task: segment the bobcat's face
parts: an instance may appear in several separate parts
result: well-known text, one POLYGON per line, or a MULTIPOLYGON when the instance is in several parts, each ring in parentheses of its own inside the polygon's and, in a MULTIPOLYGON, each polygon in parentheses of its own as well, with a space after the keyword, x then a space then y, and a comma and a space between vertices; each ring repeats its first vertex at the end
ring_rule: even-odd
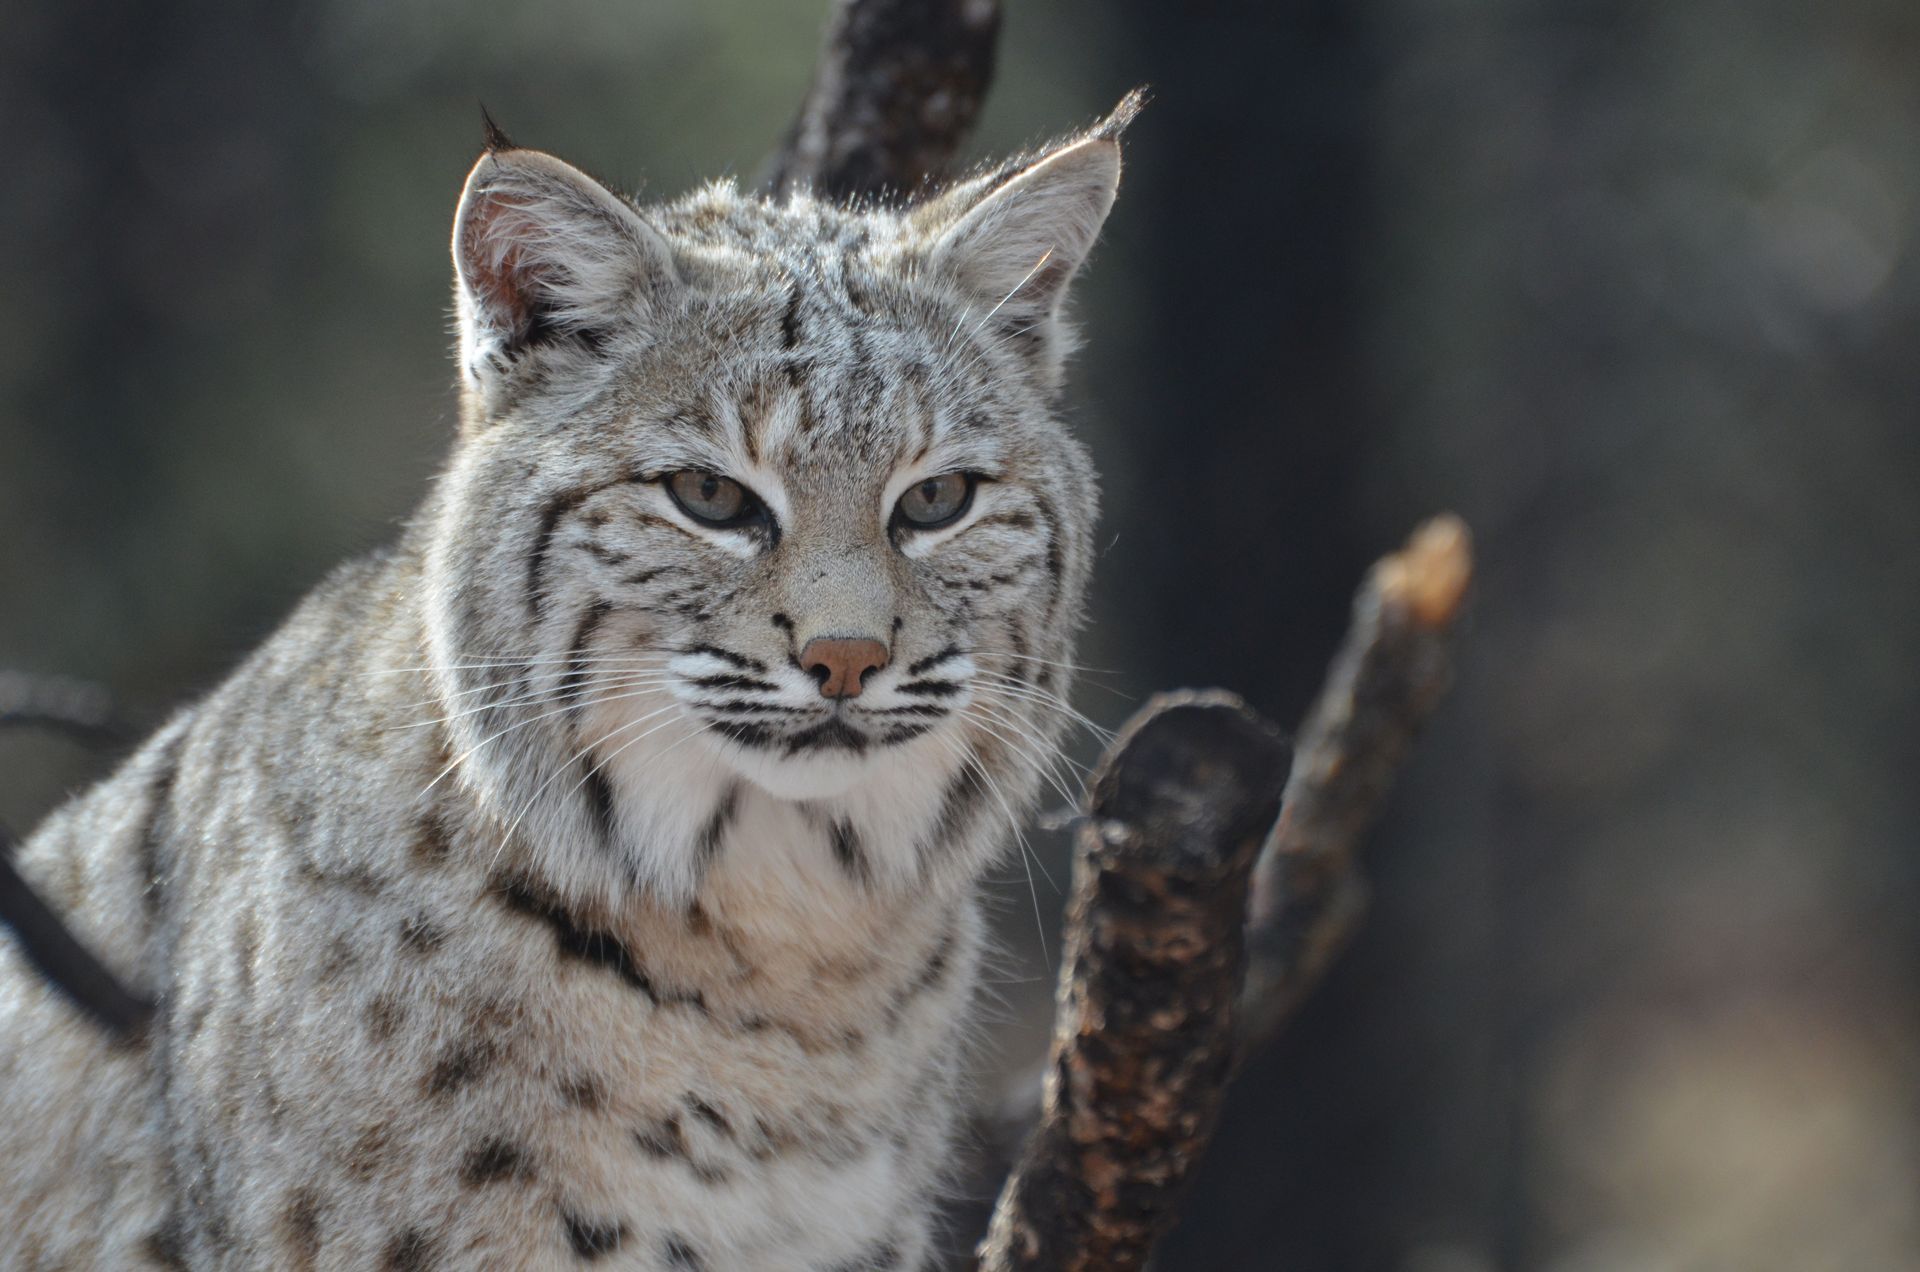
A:
POLYGON ((697 865, 662 871, 675 788, 723 773, 833 818, 840 803, 914 810, 960 778, 999 792, 1010 817, 1027 801, 1058 734, 1070 646, 1088 570, 1095 495, 1087 455, 1050 412, 1065 342, 1058 301, 1110 204, 1118 168, 1116 143, 1096 135, 905 213, 838 210, 803 198, 771 205, 718 186, 644 214, 548 155, 494 151, 475 167, 455 232, 468 421, 439 505, 434 551, 448 589, 433 600, 433 655, 467 776, 509 817, 555 833, 609 837, 631 850, 635 875, 673 894, 697 883, 697 865))

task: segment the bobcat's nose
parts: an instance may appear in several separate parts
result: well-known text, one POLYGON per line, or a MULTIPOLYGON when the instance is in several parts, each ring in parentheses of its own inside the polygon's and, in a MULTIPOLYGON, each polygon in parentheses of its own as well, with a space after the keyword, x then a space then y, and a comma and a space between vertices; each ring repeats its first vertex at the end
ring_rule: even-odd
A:
POLYGON ((858 697, 862 691, 863 676, 886 666, 889 660, 889 648, 881 641, 865 638, 835 638, 822 637, 810 640, 799 654, 802 669, 817 679, 822 696, 836 700, 858 697))

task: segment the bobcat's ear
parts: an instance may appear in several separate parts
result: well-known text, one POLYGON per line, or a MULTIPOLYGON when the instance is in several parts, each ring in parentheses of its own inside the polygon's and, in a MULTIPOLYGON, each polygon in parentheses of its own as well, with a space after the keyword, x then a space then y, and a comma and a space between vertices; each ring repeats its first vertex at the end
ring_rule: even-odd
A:
POLYGON ((1011 337, 1022 336, 1037 353, 1048 382, 1055 381, 1071 340, 1058 315, 1068 284, 1089 253, 1115 199, 1121 168, 1117 131, 1102 130, 1056 149, 1011 175, 985 181, 983 189, 955 191, 965 201, 955 220, 940 234, 928 260, 932 269, 958 285, 985 322, 1011 337))
POLYGON ((564 340, 586 341, 644 317, 649 308, 678 283, 669 246, 628 203, 585 174, 546 154, 532 150, 491 148, 478 160, 467 181, 455 221, 453 241, 462 373, 470 385, 483 390, 530 348, 564 340))

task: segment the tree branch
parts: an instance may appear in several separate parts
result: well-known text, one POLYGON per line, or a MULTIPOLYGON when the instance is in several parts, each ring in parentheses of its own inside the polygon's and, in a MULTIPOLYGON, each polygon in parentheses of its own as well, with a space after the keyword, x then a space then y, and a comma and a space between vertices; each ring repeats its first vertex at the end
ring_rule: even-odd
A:
POLYGON ((908 194, 946 169, 972 129, 992 76, 1000 16, 999 0, 838 0, 810 90, 783 144, 769 162, 763 184, 772 194, 810 187, 821 196, 839 200, 908 194))
MULTIPOLYGON (((150 1013, 152 1006, 127 990, 66 927, 60 917, 32 890, 10 860, 16 843, 7 828, 0 824, 0 925, 12 930, 29 962, 90 1016, 110 1031, 122 1034, 138 1029, 150 1013)), ((20 672, 0 672, 0 726, 39 729, 62 733, 95 748, 123 745, 130 734, 118 716, 110 693, 99 685, 66 677, 29 675, 20 672)))
POLYGON ((126 743, 131 735, 118 715, 110 692, 96 683, 59 676, 40 676, 0 670, 0 727, 38 728, 65 734, 92 747, 109 747, 126 743))
POLYGON ((1473 569, 1468 531, 1460 519, 1447 514, 1421 525, 1404 549, 1377 562, 1356 597, 1353 620, 1324 686, 1299 734, 1281 814, 1254 870, 1247 933, 1250 962, 1242 997, 1243 1053, 1256 1048, 1277 1033, 1340 952, 1365 909, 1367 889, 1356 868, 1356 848, 1375 820, 1410 744, 1451 684, 1453 636, 1464 605, 1473 569))
POLYGON ((1038 1269, 1086 1272, 1140 1267, 1167 1226, 1213 1126, 1235 1056, 1235 996, 1243 968, 1243 929, 1249 868, 1278 807, 1286 751, 1277 731, 1229 694, 1211 693, 1158 696, 1128 725, 1097 769, 1079 842, 1043 1116, 1000 1196, 980 1257, 983 1272, 1038 1269))
POLYGON ((5 828, 0 826, 0 922, 13 931, 25 956, 47 979, 107 1030, 123 1035, 139 1029, 151 1014, 151 1004, 129 992, 105 966, 67 930, 61 919, 30 888, 10 861, 14 843, 5 828))

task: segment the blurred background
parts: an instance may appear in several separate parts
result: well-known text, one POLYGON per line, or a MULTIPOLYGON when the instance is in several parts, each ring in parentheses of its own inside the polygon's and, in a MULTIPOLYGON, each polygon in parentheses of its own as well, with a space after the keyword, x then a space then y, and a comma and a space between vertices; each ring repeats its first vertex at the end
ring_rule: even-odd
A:
MULTIPOLYGON (((1130 136, 1125 190, 1079 299, 1088 335, 1072 410, 1105 475, 1106 516, 1080 705, 1111 726, 1154 688, 1222 683, 1288 723, 1310 702, 1364 567, 1431 511, 1457 509, 1474 527, 1483 568, 1459 685, 1406 772, 1368 852, 1376 905, 1358 940, 1280 1043, 1247 1069, 1162 1269, 1630 1272, 1920 1269, 1920 426, 1920 11, 1896 0, 1828 0, 1817 15, 1715 0, 1460 5, 1440 0, 1170 5, 1161 0, 1008 0, 1000 70, 975 151, 993 153, 1090 120, 1139 82, 1157 98, 1130 136)), ((99 679, 145 724, 217 680, 335 560, 389 538, 432 474, 453 430, 446 233, 486 103, 516 137, 646 193, 755 170, 802 97, 826 8, 784 0, 303 0, 273 6, 152 0, 13 0, 0 11, 0 106, 11 162, 0 196, 0 667, 99 679)), ((1024 875, 995 884, 1009 951, 991 1052, 1015 1069, 1043 1048, 1056 935, 1041 950, 1024 875)), ((0 736, 0 821, 21 830, 107 762, 51 736, 0 736)), ((1066 843, 1041 833, 1034 843, 1063 880, 1066 843)))

